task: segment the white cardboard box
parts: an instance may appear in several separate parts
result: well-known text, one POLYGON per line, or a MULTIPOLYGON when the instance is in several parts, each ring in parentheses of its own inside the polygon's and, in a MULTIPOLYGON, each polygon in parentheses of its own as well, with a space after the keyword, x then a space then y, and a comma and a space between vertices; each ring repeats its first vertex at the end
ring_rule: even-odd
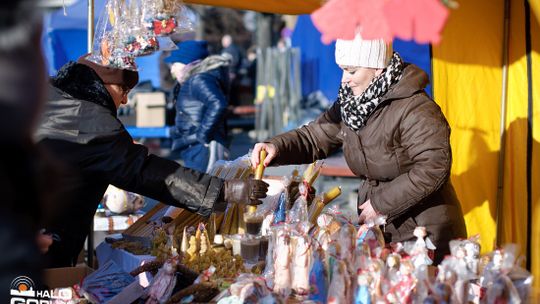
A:
POLYGON ((163 127, 165 124, 165 109, 166 103, 165 94, 162 92, 139 92, 134 94, 133 99, 136 106, 136 120, 135 125, 138 127, 163 127))

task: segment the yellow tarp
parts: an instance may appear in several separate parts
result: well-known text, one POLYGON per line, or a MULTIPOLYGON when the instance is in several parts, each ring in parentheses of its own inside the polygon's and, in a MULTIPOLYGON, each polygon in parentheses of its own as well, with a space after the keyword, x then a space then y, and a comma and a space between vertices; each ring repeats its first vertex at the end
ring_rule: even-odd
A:
POLYGON ((499 131, 502 71, 503 9, 503 0, 484 0, 480 1, 461 1, 459 8, 451 13, 443 35, 443 39, 440 45, 433 48, 433 77, 434 99, 442 108, 452 128, 451 142, 453 154, 452 180, 462 204, 469 235, 480 233, 483 251, 492 250, 495 238, 495 232, 498 156, 500 140, 499 131), (478 19, 478 12, 482 12, 482 17, 478 19))
POLYGON ((501 224, 501 243, 516 242, 520 245, 521 253, 526 253, 527 231, 527 178, 526 174, 527 162, 527 120, 528 102, 527 57, 525 51, 525 23, 523 2, 515 1, 511 4, 509 54, 508 95, 508 100, 506 120, 506 136, 504 174, 504 187, 503 220, 501 224))
MULTIPOLYGON (((479 1, 460 1, 460 8, 452 12, 440 45, 433 48, 433 76, 434 98, 440 104, 452 127, 453 170, 452 179, 463 207, 469 236, 480 232, 483 252, 493 250, 496 233, 496 212, 498 161, 500 154, 500 131, 502 84, 504 0, 483 0, 479 1), (477 12, 482 12, 480 19, 477 12)), ((531 7, 530 28, 526 29, 524 1, 511 1, 510 18, 509 55, 505 136, 505 150, 502 214, 500 221, 502 243, 519 243, 522 255, 527 253, 527 221, 531 218, 531 269, 536 278, 535 287, 540 288, 540 185, 540 52, 540 29, 538 22, 540 15, 540 1, 529 1, 531 7), (527 181, 528 155, 531 157, 531 215, 527 210, 527 181), (532 67, 528 70, 526 44, 526 30, 530 31, 532 45, 530 55, 532 67), (529 82, 528 71, 532 73, 532 112, 529 116, 529 82), (532 135, 532 144, 528 154, 527 141, 532 135)))
POLYGON ((260 12, 287 14, 295 15, 300 14, 309 14, 318 8, 325 1, 317 0, 184 0, 185 3, 199 4, 216 6, 220 6, 238 9, 259 11, 260 12))
POLYGON ((540 291, 540 24, 540 1, 529 1, 531 8, 531 33, 532 51, 531 55, 532 59, 532 72, 533 102, 533 124, 532 129, 533 133, 532 160, 532 207, 532 232, 531 251, 532 260, 531 267, 532 271, 535 276, 535 287, 540 291))

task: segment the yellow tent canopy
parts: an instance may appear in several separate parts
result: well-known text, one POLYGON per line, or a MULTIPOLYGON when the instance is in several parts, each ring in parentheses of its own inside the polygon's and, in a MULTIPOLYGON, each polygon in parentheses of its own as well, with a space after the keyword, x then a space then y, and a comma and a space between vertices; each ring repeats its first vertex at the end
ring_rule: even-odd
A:
POLYGON ((237 9, 250 10, 269 13, 288 14, 294 15, 303 14, 309 14, 318 8, 325 1, 319 0, 250 0, 184 0, 185 3, 219 6, 237 9))

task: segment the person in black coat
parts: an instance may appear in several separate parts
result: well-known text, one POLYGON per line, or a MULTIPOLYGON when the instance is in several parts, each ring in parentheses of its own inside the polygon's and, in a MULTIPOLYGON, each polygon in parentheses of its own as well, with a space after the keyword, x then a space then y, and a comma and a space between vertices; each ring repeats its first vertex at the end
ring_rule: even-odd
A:
POLYGON ((198 41, 190 40, 177 43, 178 49, 172 52, 170 56, 164 60, 171 65, 171 73, 177 82, 173 92, 176 110, 175 127, 172 133, 173 142, 172 149, 172 157, 183 161, 183 166, 203 172, 207 172, 213 165, 215 161, 226 158, 228 152, 226 146, 227 137, 226 126, 226 114, 228 102, 229 81, 228 74, 229 59, 220 55, 208 56, 207 41, 198 41))
POLYGON ((16 0, 0 2, 0 145, 2 153, 0 160, 0 246, 2 250, 0 257, 0 303, 10 303, 12 297, 10 290, 18 276, 25 276, 33 280, 34 288, 40 285, 42 265, 40 249, 46 250, 51 238, 39 233, 40 228, 48 210, 52 210, 48 194, 52 191, 44 192, 49 181, 54 181, 50 175, 46 180, 44 175, 49 173, 48 168, 44 167, 42 153, 32 144, 32 133, 35 126, 35 120, 44 101, 45 67, 40 47, 40 39, 42 31, 42 17, 33 1, 16 0))
POLYGON ((51 81, 50 93, 41 122, 35 135, 38 145, 44 147, 63 160, 74 173, 73 177, 63 181, 63 192, 70 203, 58 213, 46 228, 59 236, 60 241, 55 241, 48 252, 51 266, 58 267, 74 265, 82 248, 96 209, 108 185, 111 184, 122 189, 147 196, 167 204, 183 208, 204 216, 225 210, 227 202, 246 202, 250 204, 260 204, 259 199, 266 196, 267 184, 261 181, 249 180, 231 180, 227 181, 183 167, 175 162, 150 154, 145 146, 136 144, 116 116, 118 106, 127 102, 127 93, 138 83, 138 73, 133 71, 106 67, 94 63, 83 56, 76 62, 70 62, 63 66, 58 73, 51 81))

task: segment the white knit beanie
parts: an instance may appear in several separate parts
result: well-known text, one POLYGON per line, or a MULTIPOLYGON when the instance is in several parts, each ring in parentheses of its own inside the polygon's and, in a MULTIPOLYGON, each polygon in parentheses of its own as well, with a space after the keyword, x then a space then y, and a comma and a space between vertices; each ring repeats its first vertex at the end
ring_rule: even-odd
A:
POLYGON ((384 68, 388 65, 393 53, 392 45, 381 39, 377 40, 363 40, 359 34, 357 34, 354 40, 343 40, 339 39, 336 41, 335 60, 338 65, 343 66, 363 67, 372 68, 384 68))

